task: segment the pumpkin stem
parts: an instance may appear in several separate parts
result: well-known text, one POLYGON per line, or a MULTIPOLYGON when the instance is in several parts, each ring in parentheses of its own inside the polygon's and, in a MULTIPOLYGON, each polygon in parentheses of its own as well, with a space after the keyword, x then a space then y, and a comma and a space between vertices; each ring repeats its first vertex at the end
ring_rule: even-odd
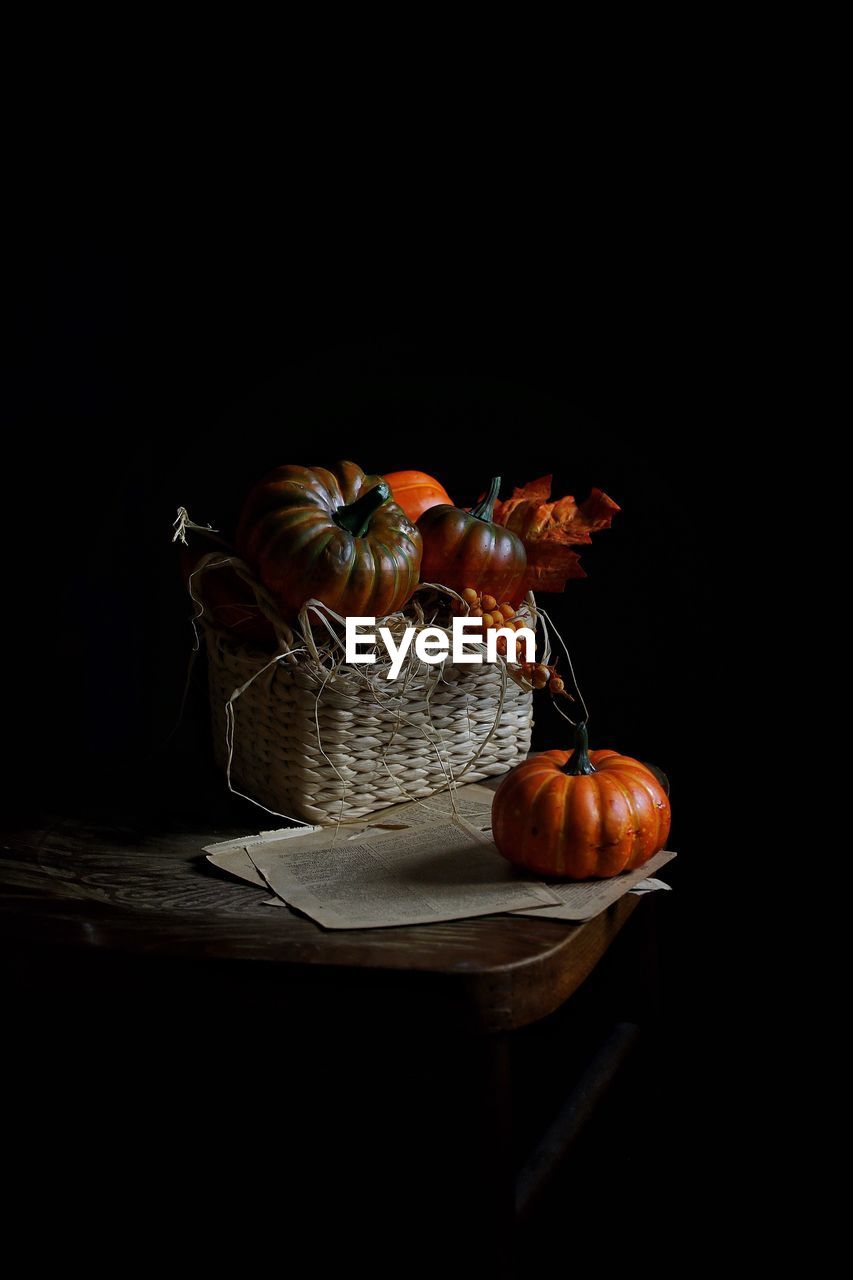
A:
POLYGON ((563 772, 570 776, 590 775, 596 771, 589 758, 588 749, 588 742, 587 721, 581 721, 575 728, 574 752, 563 767, 563 772))
POLYGON ((333 514, 332 518, 336 524, 356 537, 362 537, 366 534, 375 511, 391 498, 391 491, 385 480, 380 480, 374 487, 361 494, 359 498, 349 505, 338 508, 333 514))
POLYGON ((483 500, 471 509, 470 515, 488 522, 493 521, 494 507, 495 501, 497 500, 501 484, 501 476, 491 478, 489 490, 483 500))

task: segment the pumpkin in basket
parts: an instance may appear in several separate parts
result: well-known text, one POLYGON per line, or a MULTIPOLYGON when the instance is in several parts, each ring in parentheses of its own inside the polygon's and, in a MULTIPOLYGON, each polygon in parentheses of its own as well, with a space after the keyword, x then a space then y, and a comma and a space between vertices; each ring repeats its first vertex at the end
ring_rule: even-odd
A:
POLYGON ((452 499, 438 480, 422 472, 409 470, 389 473, 384 476, 392 491, 393 500, 401 506, 411 521, 416 522, 425 511, 437 505, 452 505, 452 499))
POLYGON ((388 483, 379 476, 366 474, 353 462, 342 462, 329 469, 287 465, 274 470, 252 490, 242 511, 237 534, 238 550, 278 602, 284 615, 292 620, 307 600, 313 597, 341 615, 384 616, 397 610, 407 602, 418 583, 422 546, 421 534, 392 498, 388 483))
POLYGON ((587 725, 581 723, 576 730, 574 753, 551 749, 524 762, 506 776, 495 793, 492 814, 493 836, 498 849, 511 863, 540 875, 579 880, 595 877, 608 878, 641 866, 664 847, 670 828, 670 807, 668 798, 658 779, 642 763, 611 750, 588 751, 587 725))
POLYGON ((494 477, 485 498, 469 511, 449 505, 433 506, 418 519, 418 526, 423 538, 422 580, 443 585, 461 592, 475 585, 499 601, 514 601, 525 575, 527 560, 525 548, 519 537, 507 528, 493 522, 493 512, 501 482, 500 477, 494 477))

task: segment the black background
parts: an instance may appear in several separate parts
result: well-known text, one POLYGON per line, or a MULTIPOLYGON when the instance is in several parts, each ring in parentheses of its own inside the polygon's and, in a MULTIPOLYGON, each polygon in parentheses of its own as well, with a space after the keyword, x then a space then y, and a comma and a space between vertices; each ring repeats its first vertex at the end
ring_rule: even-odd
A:
MULTIPOLYGON (((552 471, 556 496, 602 487, 623 510, 581 555, 588 576, 546 601, 569 644, 590 711, 592 740, 657 762, 671 774, 676 794, 676 840, 701 838, 699 777, 722 691, 713 660, 714 600, 725 580, 727 547, 712 545, 726 437, 720 425, 714 358, 698 299, 678 296, 671 275, 637 281, 529 266, 522 280, 476 275, 461 258, 456 276, 420 260, 330 263, 321 249, 292 256, 245 250, 223 258, 220 244, 172 243, 153 249, 86 242, 27 261, 18 281, 5 394, 13 446, 7 468, 7 514, 13 546, 5 633, 25 668, 11 690, 17 795, 40 803, 94 798, 158 753, 174 723, 191 635, 169 532, 178 505, 229 534, 248 486, 274 464, 352 458, 371 471, 416 467, 436 474, 460 503, 473 501, 491 474, 503 474, 503 490, 552 471)), ((561 732, 544 697, 538 709, 537 745, 557 745, 561 732)), ((147 779, 156 805, 157 773, 147 779)))
MULTIPOLYGON (((709 238, 667 225, 627 238, 618 224, 594 247, 586 239, 492 236, 476 229, 448 243, 425 230, 408 236, 384 223, 359 236, 331 216, 310 228, 199 227, 157 236, 89 234, 63 245, 50 234, 15 258, 3 352, 8 569, 4 637, 9 652, 4 721, 8 802, 22 814, 121 811, 131 823, 157 823, 178 810, 203 814, 211 776, 202 670, 197 670, 182 726, 173 734, 192 636, 170 528, 178 505, 228 534, 248 485, 275 464, 353 459, 372 472, 414 467, 435 474, 461 504, 472 502, 493 473, 504 476, 504 490, 552 471, 555 496, 602 487, 623 510, 581 555, 588 576, 546 602, 569 646, 589 709, 592 746, 609 746, 659 764, 672 779, 674 865, 662 941, 673 1062, 658 1152, 648 1154, 653 1177, 671 1176, 674 1128, 710 1129, 714 1105, 706 1081, 732 1045, 726 969, 714 940, 715 902, 705 889, 719 839, 708 789, 728 692, 719 665, 719 636, 733 625, 722 600, 731 556, 719 524, 739 426, 722 391, 738 358, 740 318, 726 300, 726 279, 709 238)), ((562 726, 540 696, 534 746, 565 744, 562 726)), ((255 827, 257 811, 234 799, 234 820, 255 827)))

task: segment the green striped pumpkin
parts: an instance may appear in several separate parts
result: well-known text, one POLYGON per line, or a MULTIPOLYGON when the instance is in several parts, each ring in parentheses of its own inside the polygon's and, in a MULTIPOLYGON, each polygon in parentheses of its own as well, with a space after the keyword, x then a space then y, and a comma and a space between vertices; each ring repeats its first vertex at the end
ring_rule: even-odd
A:
POLYGON ((418 582, 422 551, 421 533, 392 499, 388 484, 378 475, 367 475, 353 462, 341 462, 328 469, 287 465, 270 472, 250 493, 240 519, 237 537, 238 551, 277 600, 284 616, 292 620, 307 600, 313 597, 343 616, 381 617, 398 610, 409 600, 418 582))

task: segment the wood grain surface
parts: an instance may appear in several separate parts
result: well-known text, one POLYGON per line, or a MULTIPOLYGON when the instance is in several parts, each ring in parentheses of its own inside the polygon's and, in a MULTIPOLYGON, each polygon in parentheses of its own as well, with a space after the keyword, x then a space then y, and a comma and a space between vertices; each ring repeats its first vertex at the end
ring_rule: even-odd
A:
POLYGON ((482 1031, 508 1030, 534 1022, 557 1009, 591 972, 640 900, 627 894, 598 918, 582 925, 503 915, 434 925, 357 931, 327 931, 294 910, 265 906, 269 892, 238 882, 208 864, 201 849, 213 841, 245 834, 245 829, 151 831, 105 823, 59 820, 44 826, 4 834, 0 870, 0 931, 6 943, 42 948, 46 946, 236 966, 253 981, 292 995, 302 983, 317 998, 319 986, 398 1009, 404 998, 407 1012, 482 1031))

